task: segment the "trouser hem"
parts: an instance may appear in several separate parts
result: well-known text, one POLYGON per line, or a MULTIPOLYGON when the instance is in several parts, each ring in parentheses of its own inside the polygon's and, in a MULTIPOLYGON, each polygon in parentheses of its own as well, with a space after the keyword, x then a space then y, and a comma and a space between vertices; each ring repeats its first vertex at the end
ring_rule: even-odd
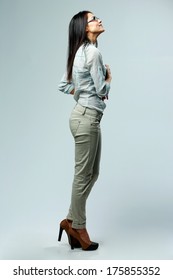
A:
POLYGON ((85 229, 86 227, 85 223, 84 225, 78 225, 72 222, 72 228, 77 229, 85 229))

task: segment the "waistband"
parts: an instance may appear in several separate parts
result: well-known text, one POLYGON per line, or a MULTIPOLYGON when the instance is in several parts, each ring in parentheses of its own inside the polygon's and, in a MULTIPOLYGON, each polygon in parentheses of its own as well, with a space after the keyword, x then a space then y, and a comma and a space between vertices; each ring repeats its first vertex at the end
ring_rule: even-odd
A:
POLYGON ((87 115, 89 116, 98 118, 98 120, 101 120, 103 115, 104 114, 100 112, 94 109, 93 109, 86 107, 83 106, 78 103, 77 103, 74 109, 79 112, 83 115, 87 115))

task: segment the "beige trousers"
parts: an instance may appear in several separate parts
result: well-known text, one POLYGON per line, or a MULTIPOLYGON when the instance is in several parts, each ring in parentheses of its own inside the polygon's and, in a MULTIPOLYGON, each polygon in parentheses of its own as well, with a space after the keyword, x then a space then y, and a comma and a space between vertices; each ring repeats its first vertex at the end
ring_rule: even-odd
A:
POLYGON ((73 183, 72 188, 71 203, 67 217, 68 219, 73 220, 72 227, 77 229, 81 229, 86 227, 86 201, 91 190, 98 177, 99 173, 100 160, 101 152, 101 137, 100 122, 103 114, 93 109, 90 109, 77 104, 72 112, 70 119, 70 126, 71 132, 74 138, 75 144, 75 170, 73 183))

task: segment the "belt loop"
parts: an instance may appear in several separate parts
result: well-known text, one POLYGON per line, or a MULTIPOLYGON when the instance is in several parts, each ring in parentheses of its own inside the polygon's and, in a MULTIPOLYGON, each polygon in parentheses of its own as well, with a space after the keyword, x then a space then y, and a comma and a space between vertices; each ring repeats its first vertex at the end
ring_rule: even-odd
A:
POLYGON ((85 107, 83 107, 83 111, 82 115, 85 115, 86 111, 87 108, 85 107))

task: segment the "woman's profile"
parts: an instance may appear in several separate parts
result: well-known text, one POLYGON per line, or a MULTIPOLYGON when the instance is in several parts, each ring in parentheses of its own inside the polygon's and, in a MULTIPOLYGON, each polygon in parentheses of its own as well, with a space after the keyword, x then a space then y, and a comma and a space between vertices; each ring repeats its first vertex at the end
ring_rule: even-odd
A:
POLYGON ((63 230, 66 231, 71 249, 78 248, 85 250, 96 250, 100 244, 91 240, 86 228, 86 202, 92 188, 98 177, 100 164, 101 150, 101 132, 100 123, 106 106, 105 101, 107 101, 110 88, 111 79, 111 74, 109 66, 103 64, 102 56, 97 46, 97 39, 100 34, 104 32, 104 28, 101 20, 89 11, 82 11, 73 16, 69 25, 68 50, 67 65, 66 71, 57 88, 64 93, 73 95, 76 103, 69 120, 71 132, 74 139, 75 147, 75 167, 69 211, 65 219, 60 222, 60 227, 58 239, 60 242, 63 230))

